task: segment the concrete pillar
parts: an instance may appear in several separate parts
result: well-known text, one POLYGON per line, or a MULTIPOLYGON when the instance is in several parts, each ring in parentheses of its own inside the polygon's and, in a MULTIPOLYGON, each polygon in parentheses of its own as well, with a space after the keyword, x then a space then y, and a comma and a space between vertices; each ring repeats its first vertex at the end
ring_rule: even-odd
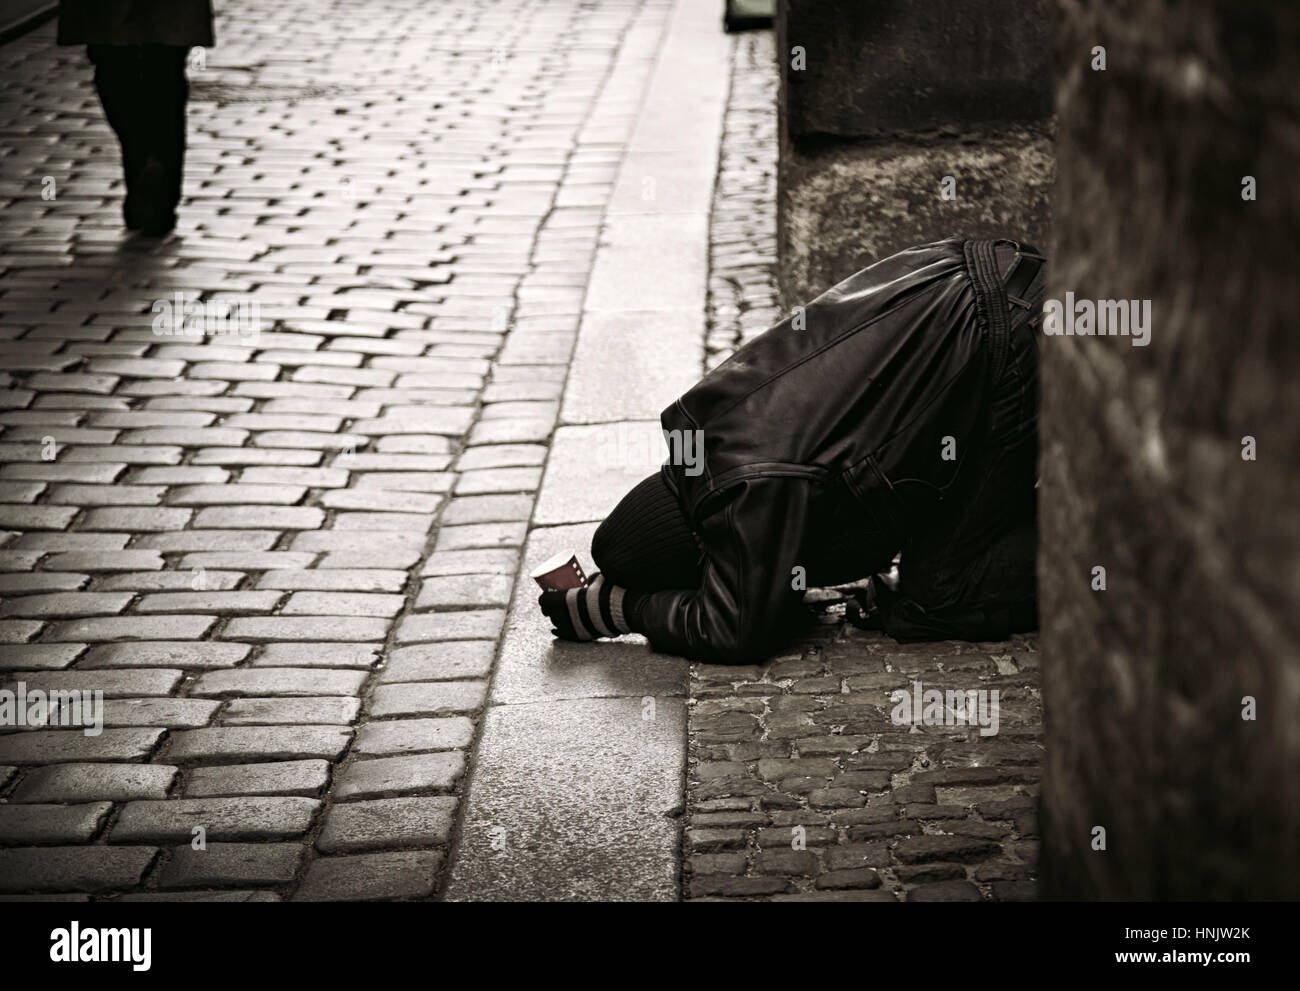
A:
POLYGON ((1050 44, 1057 7, 1049 0, 965 0, 937 3, 932 0, 780 0, 777 19, 778 57, 781 73, 778 208, 779 281, 783 305, 799 304, 869 263, 908 246, 958 233, 973 236, 1015 234, 1044 247, 1047 237, 1047 192, 1052 176, 1050 44))
POLYGON ((1146 347, 1127 337, 1053 336, 1042 339, 1040 607, 1048 758, 1043 797, 1042 891, 1045 897, 1128 899, 1293 899, 1300 890, 1300 348, 1299 254, 1300 6, 1263 0, 1172 4, 1076 0, 1063 27, 1050 297, 1151 301, 1152 327, 1146 347), (1105 850, 1094 849, 1097 828, 1105 829, 1105 850))

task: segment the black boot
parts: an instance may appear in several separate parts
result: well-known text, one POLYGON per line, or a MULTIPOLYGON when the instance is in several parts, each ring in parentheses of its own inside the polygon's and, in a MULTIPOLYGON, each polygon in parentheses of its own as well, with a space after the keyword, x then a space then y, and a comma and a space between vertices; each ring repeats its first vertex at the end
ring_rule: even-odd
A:
MULTIPOLYGON (((164 166, 156 159, 150 158, 136 181, 134 193, 139 203, 132 203, 138 225, 132 228, 147 236, 162 237, 174 230, 177 219, 166 185, 167 180, 164 166)), ((132 217, 128 216, 126 226, 131 227, 132 217)))

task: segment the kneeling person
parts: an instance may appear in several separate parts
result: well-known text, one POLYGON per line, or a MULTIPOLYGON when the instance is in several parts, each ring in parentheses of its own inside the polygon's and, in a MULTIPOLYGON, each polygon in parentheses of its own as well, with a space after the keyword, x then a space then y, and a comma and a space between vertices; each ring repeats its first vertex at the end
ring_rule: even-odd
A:
POLYGON ((1037 353, 1045 272, 1043 256, 1010 240, 981 241, 952 238, 900 252, 857 273, 739 350, 661 414, 667 437, 692 436, 703 461, 669 463, 630 491, 595 533, 591 553, 599 572, 587 588, 544 592, 538 602, 560 637, 581 641, 638 631, 657 649, 702 661, 749 664, 772 654, 798 625, 803 588, 849 583, 876 575, 900 557, 898 586, 873 578, 874 621, 897 640, 996 639, 1035 627, 1037 353))

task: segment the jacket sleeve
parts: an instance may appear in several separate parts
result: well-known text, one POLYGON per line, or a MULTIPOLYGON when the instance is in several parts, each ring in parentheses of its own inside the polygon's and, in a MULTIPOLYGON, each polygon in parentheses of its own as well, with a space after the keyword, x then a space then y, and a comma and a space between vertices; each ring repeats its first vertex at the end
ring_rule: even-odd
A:
POLYGON ((805 478, 763 477, 736 483, 737 494, 700 524, 699 533, 705 552, 702 581, 698 590, 657 592, 647 595, 640 606, 640 629, 657 649, 697 660, 719 663, 752 663, 771 655, 801 601, 803 582, 796 582, 800 544, 805 530, 813 482, 805 478))

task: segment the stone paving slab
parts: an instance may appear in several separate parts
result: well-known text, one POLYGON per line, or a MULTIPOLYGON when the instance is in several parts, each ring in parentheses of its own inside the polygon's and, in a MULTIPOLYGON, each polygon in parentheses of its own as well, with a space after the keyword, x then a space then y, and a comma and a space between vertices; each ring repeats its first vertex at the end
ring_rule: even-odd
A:
POLYGON ((660 412, 697 381, 700 358, 701 312, 688 308, 676 309, 618 310, 591 310, 584 317, 580 339, 562 409, 563 422, 570 424, 658 419, 660 412))
MULTIPOLYGON (((593 645, 556 642, 539 618, 527 572, 561 548, 586 555, 594 525, 623 493, 662 461, 662 437, 657 431, 640 467, 618 446, 620 424, 563 428, 555 433, 506 626, 469 794, 465 827, 454 855, 448 899, 669 899, 678 897, 678 828, 663 812, 681 806, 682 730, 685 661, 653 654, 639 636, 593 645), (531 737, 546 757, 526 757, 531 737), (523 835, 512 848, 509 821, 523 835)), ((614 198, 604 218, 563 405, 565 421, 638 416, 647 421, 694 381, 702 361, 702 321, 706 287, 708 214, 726 87, 726 50, 713 18, 706 29, 699 5, 676 4, 630 144, 646 152, 621 161, 614 198), (666 133, 684 118, 692 139, 657 146, 646 135, 666 133), (684 65, 695 73, 688 100, 678 74, 684 65), (646 169, 664 168, 664 196, 646 169), (675 148, 676 164, 668 170, 657 154, 675 148)), ((648 424, 629 425, 644 438, 648 424)))
POLYGON ((113 847, 99 846, 71 846, 60 849, 55 856, 47 847, 20 847, 0 849, 0 892, 52 892, 97 893, 131 888, 138 884, 148 868, 154 863, 159 850, 149 847, 113 847))
POLYGON ((703 300, 707 269, 708 214, 656 214, 623 214, 609 218, 602 234, 602 252, 598 257, 586 299, 586 310, 621 312, 680 308, 697 315, 700 311, 693 303, 703 300))
POLYGON ((665 447, 663 432, 657 420, 619 421, 587 426, 564 426, 556 430, 552 443, 553 456, 548 462, 533 521, 535 527, 603 520, 629 490, 646 477, 656 472, 664 459, 665 447))
POLYGON ((680 699, 600 698, 494 706, 488 711, 458 852, 446 893, 447 900, 601 900, 666 901, 678 898, 678 825, 675 816, 680 807, 685 709, 680 699))
POLYGON ((674 9, 664 56, 657 63, 630 146, 632 153, 644 151, 675 151, 687 156, 712 159, 716 165, 717 147, 727 100, 730 43, 728 37, 718 29, 718 11, 708 4, 680 3, 674 9))
POLYGON ((423 898, 433 893, 442 861, 442 854, 437 851, 394 851, 326 858, 312 863, 296 893, 295 901, 368 901, 423 898))
POLYGON ((709 211, 717 162, 710 156, 695 154, 682 155, 677 151, 656 149, 631 151, 625 157, 607 211, 607 216, 623 214, 703 214, 709 211))

